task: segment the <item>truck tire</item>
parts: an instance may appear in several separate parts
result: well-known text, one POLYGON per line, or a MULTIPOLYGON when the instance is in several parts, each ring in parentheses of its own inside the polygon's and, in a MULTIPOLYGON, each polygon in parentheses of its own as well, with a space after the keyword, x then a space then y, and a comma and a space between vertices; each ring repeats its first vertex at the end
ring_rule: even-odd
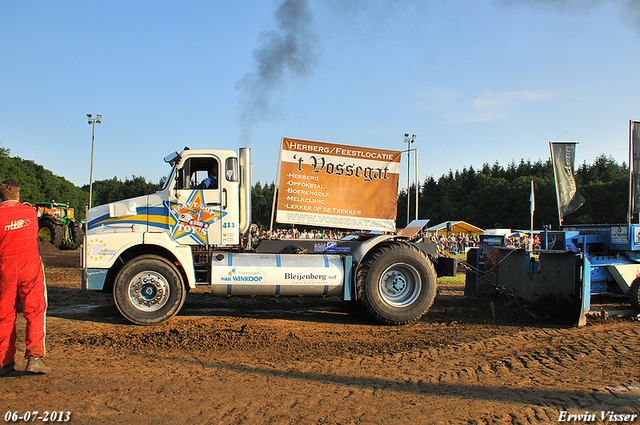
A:
POLYGON ((357 283, 358 299, 370 316, 380 323, 391 325, 403 325, 417 320, 427 312, 434 300, 437 287, 437 278, 433 264, 420 249, 405 243, 395 242, 380 246, 369 258, 364 261, 357 275, 357 283))
POLYGON ((186 292, 182 278, 175 266, 161 257, 154 255, 143 255, 128 262, 119 272, 114 282, 113 293, 116 306, 123 316, 132 322, 141 325, 154 325, 166 322, 180 310, 186 298, 186 292))
POLYGON ((84 242, 84 229, 80 221, 73 221, 69 223, 71 230, 71 235, 73 243, 76 247, 82 246, 84 242))
POLYGON ((629 291, 628 295, 632 306, 636 309, 640 310, 640 278, 637 278, 632 284, 629 291))
POLYGON ((59 248, 62 244, 64 236, 64 230, 62 224, 57 220, 53 218, 49 217, 44 217, 39 219, 39 230, 38 234, 41 238, 50 242, 54 247, 59 248))

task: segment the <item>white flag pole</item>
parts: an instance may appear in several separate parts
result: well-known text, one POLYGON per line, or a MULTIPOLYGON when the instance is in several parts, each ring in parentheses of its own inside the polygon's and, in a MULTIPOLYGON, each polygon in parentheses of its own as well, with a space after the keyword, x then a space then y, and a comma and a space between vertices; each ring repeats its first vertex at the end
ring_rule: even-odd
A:
POLYGON ((531 184, 530 205, 530 214, 531 218, 530 227, 530 251, 533 251, 534 244, 533 239, 533 226, 535 206, 534 182, 532 179, 531 184))

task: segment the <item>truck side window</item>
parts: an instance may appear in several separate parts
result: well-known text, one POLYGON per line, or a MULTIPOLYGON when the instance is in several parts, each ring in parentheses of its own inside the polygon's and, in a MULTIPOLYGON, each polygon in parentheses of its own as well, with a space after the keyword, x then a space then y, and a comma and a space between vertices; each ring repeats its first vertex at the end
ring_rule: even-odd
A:
POLYGON ((185 162, 183 169, 188 179, 185 183, 185 189, 218 189, 219 185, 219 164, 217 159, 213 158, 191 158, 185 162))

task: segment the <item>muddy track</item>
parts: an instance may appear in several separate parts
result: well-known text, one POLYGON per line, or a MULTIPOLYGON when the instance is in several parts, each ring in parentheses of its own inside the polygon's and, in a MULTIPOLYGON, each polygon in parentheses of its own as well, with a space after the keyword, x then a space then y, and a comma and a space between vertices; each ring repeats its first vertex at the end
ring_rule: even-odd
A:
MULTIPOLYGON (((110 294, 79 290, 79 280, 68 279, 79 273, 72 254, 65 260, 46 256, 49 283, 48 362, 55 371, 47 376, 28 376, 20 372, 0 379, 0 404, 7 410, 70 410, 74 423, 119 424, 255 424, 373 424, 488 423, 555 424, 562 415, 608 412, 640 414, 640 372, 637 351, 640 341, 640 323, 636 320, 591 317, 586 327, 577 328, 542 317, 535 320, 508 299, 472 299, 463 297, 461 287, 442 286, 430 312, 422 320, 408 326, 394 327, 374 325, 351 305, 336 298, 221 298, 199 289, 189 293, 182 312, 166 324, 153 327, 134 326, 125 321, 114 306, 110 294)), ((612 423, 597 416, 590 423, 612 423)))

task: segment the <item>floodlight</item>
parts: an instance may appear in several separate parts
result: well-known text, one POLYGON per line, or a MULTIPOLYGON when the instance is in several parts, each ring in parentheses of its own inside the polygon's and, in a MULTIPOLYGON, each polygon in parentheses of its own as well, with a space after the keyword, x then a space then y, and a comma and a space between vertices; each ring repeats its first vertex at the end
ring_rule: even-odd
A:
POLYGON ((95 119, 92 116, 92 114, 87 114, 88 123, 93 125, 92 133, 91 152, 90 176, 89 191, 89 203, 88 208, 92 208, 92 194, 93 172, 93 163, 94 151, 95 129, 95 123, 100 124, 102 116, 101 114, 97 114, 95 119))

